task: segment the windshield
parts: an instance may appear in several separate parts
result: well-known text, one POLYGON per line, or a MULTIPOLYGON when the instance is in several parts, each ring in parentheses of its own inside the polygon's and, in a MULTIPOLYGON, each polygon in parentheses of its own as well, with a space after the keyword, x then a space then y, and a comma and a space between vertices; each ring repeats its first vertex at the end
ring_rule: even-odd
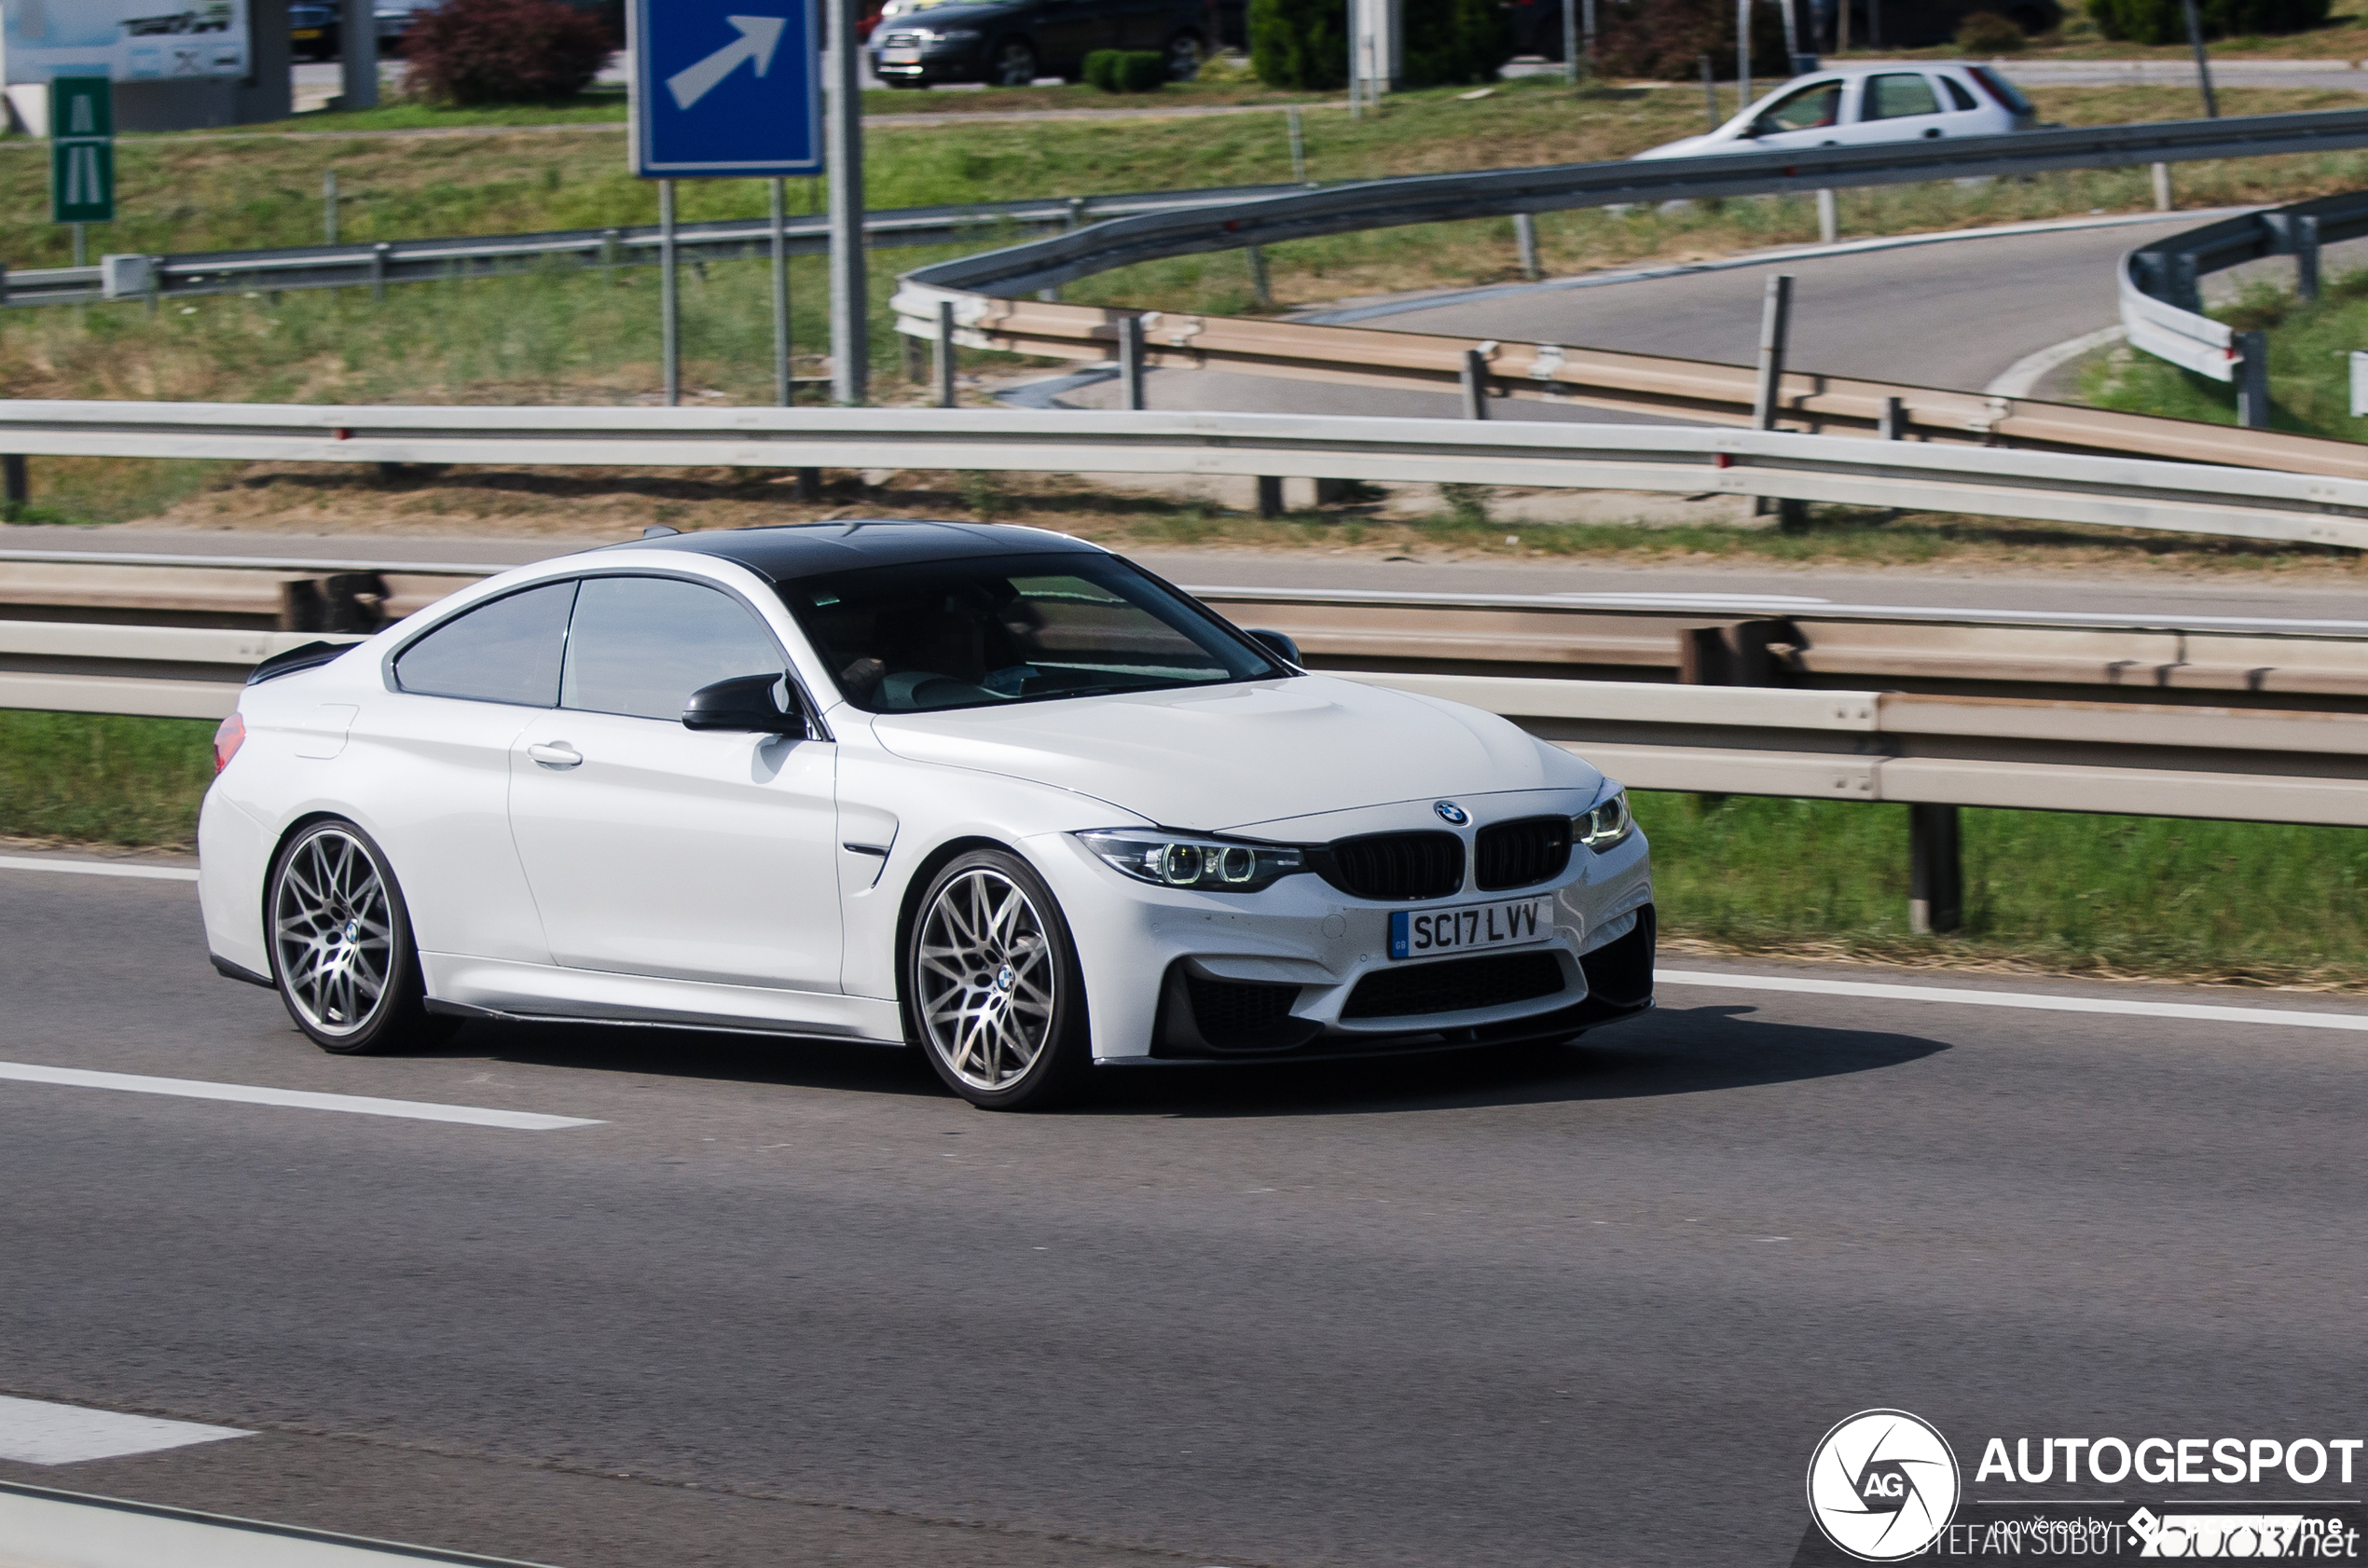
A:
POLYGON ((1064 553, 881 567, 781 584, 778 591, 852 705, 874 713, 932 710, 1275 678, 1291 673, 1202 609, 1117 557, 1064 553))

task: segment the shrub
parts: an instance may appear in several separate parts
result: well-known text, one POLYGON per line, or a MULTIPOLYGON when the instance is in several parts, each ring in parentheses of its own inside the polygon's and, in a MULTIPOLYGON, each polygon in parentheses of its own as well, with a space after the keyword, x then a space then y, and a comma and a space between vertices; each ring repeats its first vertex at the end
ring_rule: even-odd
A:
POLYGON ((1479 83, 1493 80, 1515 49, 1508 11, 1494 0, 1406 0, 1404 11, 1404 85, 1411 88, 1479 83))
POLYGON ((582 92, 604 64, 614 44, 599 19, 557 0, 447 0, 420 13, 407 36, 406 52, 416 89, 423 97, 464 106, 552 101, 582 92))
POLYGON ((1145 92, 1159 89, 1168 78, 1166 57, 1158 51, 1127 51, 1108 49, 1092 51, 1084 58, 1083 70, 1086 82, 1107 92, 1145 92))
MULTIPOLYGON (((1596 66, 1604 76, 1681 81, 1698 77, 1700 55, 1710 54, 1716 77, 1731 81, 1737 75, 1734 7, 1728 0, 1600 0, 1596 66)), ((1769 85, 1789 76, 1781 16, 1774 6, 1754 6, 1752 49, 1755 83, 1769 85)))
MULTIPOLYGON (((1411 88, 1491 80, 1514 50, 1510 21, 1498 0, 1405 0, 1403 85, 1411 88)), ((1272 87, 1327 92, 1345 86, 1348 75, 1348 19, 1345 0, 1249 0, 1248 18, 1252 67, 1260 81, 1272 87)))
MULTIPOLYGON (((2328 19, 2331 0, 2201 0, 2199 20, 2206 38, 2291 33, 2321 26, 2328 19)), ((2108 39, 2148 45, 2176 44, 2187 41, 2182 0, 2088 0, 2089 14, 2108 39)))
POLYGON ((2012 21, 1993 12, 1976 12, 1966 17, 1960 26, 1955 41, 1958 50, 1968 55, 1984 56, 2018 51, 2025 46, 2025 34, 2012 21))
POLYGON ((1252 67, 1260 81, 1272 88, 1329 92, 1343 88, 1347 79, 1347 0, 1248 0, 1247 18, 1252 67))

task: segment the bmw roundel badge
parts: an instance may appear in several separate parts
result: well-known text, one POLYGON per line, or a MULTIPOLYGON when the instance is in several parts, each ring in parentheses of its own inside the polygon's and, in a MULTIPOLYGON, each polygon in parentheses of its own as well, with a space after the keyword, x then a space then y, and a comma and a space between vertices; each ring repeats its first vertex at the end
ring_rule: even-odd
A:
POLYGON ((1447 823, 1457 826, 1464 825, 1469 821, 1468 814, 1452 801, 1441 800, 1434 803, 1434 811, 1447 823))

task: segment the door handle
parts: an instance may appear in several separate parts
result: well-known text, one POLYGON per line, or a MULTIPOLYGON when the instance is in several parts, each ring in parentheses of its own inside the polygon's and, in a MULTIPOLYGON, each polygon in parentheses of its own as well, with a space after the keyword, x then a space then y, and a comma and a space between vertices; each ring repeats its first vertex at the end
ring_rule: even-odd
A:
POLYGON ((528 755, 539 764, 555 769, 567 769, 580 765, 584 759, 580 752, 565 742, 530 744, 527 750, 528 755))

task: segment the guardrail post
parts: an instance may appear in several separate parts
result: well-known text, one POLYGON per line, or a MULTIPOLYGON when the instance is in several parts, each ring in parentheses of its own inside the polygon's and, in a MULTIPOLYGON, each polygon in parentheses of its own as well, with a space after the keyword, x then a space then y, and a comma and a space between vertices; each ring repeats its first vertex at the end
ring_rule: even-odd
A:
POLYGON ((2298 297, 2306 302, 2317 302, 2320 292, 2320 223, 2317 214, 2303 214, 2295 224, 2293 238, 2296 264, 2296 290, 2298 297))
POLYGON ((1145 367, 1145 337, 1142 320, 1137 315, 1121 318, 1118 326, 1119 364, 1124 408, 1138 412, 1146 407, 1145 367))
POLYGON ((1270 518, 1281 516, 1284 512, 1283 481, 1280 476, 1259 476, 1256 481, 1256 514, 1262 518, 1270 518))
POLYGON ((1765 284, 1753 427, 1763 432, 1775 429, 1787 347, 1794 276, 1781 273, 1769 276, 1765 284))
POLYGON ((370 278, 374 301, 382 302, 386 299, 388 262, 392 245, 382 241, 373 244, 370 264, 370 278))
POLYGON ((2168 213, 2173 207, 2170 168, 2167 162, 2157 162, 2151 165, 2153 195, 2155 210, 2168 213))
POLYGON ((618 261, 622 232, 615 228, 602 230, 599 254, 604 282, 613 283, 618 261))
POLYGON ((822 499, 821 469, 813 467, 801 467, 796 470, 795 491, 798 501, 809 502, 818 502, 822 499))
POLYGON ((333 168, 324 171, 323 178, 323 233, 324 245, 337 245, 339 241, 338 203, 338 190, 336 172, 333 168))
POLYGON ((1877 434, 1879 439, 1890 441, 1905 440, 1908 421, 1905 401, 1896 396, 1887 396, 1878 416, 1877 434))
POLYGON ((1835 191, 1829 188, 1821 188, 1815 194, 1821 243, 1830 244, 1837 242, 1838 230, 1838 203, 1835 191))
POLYGON ((1708 52, 1698 56, 1706 113, 1707 130, 1715 131, 1721 122, 1712 59, 1708 52))
POLYGON ((1956 931, 1962 925, 1962 874, 1959 808, 1954 805, 1919 803, 1910 805, 1910 879, 1909 921, 1912 933, 1934 934, 1956 931))
POLYGON ((954 305, 951 300, 940 299, 936 305, 936 332, 933 346, 933 376, 937 406, 950 408, 956 406, 956 355, 954 305))
POLYGON ((1536 281, 1540 276, 1534 215, 1525 212, 1515 214, 1515 229, 1520 266, 1523 278, 1528 281, 1536 281))
POLYGON ((2246 428, 2265 429, 2270 425, 2267 335, 2265 330, 2234 334, 2238 359, 2236 365, 2238 423, 2246 428))
POLYGON ((5 503, 7 522, 15 522, 29 501, 29 479, 27 461, 23 454, 0 455, 0 503, 5 503))
POLYGON ((1465 351, 1462 357, 1460 377, 1465 419, 1483 421, 1488 418, 1487 400, 1489 375, 1487 355, 1478 348, 1465 351))
POLYGON ((1253 299, 1258 306, 1270 309, 1273 303, 1268 268, 1261 246, 1252 245, 1246 248, 1251 277, 1253 299))

